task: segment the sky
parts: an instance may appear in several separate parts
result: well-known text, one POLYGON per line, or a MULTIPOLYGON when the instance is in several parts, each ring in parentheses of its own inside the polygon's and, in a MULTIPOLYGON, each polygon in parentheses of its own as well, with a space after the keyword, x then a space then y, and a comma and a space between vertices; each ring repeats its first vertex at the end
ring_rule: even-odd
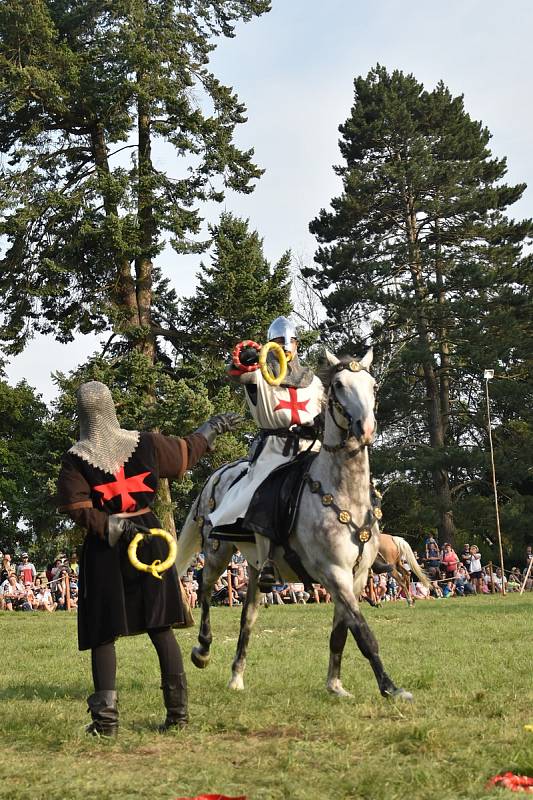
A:
MULTIPOLYGON (((509 212, 516 218, 533 217, 533 160, 531 156, 533 109, 531 85, 533 72, 533 4, 528 0, 428 0, 409 4, 395 0, 272 0, 272 12, 238 27, 236 38, 222 41, 212 56, 212 69, 222 82, 233 87, 248 109, 248 123, 239 127, 236 138, 239 147, 255 149, 255 160, 265 171, 252 195, 227 194, 224 204, 205 208, 205 220, 215 222, 223 209, 248 219, 263 239, 266 257, 275 263, 288 248, 298 258, 311 262, 316 244, 308 229, 309 222, 338 194, 341 186, 331 167, 340 162, 337 127, 348 117, 353 100, 353 79, 380 63, 390 71, 397 69, 412 74, 429 90, 441 79, 454 95, 463 94, 467 113, 484 123, 492 133, 491 149, 495 155, 508 157, 508 183, 528 183, 524 196, 509 212)), ((13 384, 25 378, 48 403, 57 393, 50 374, 56 369, 68 373, 96 349, 99 342, 92 336, 82 336, 67 346, 39 336, 6 367, 8 381, 13 384)), ((181 296, 193 295, 200 257, 182 257, 167 249, 162 255, 161 267, 181 296)), ((168 149, 154 149, 157 168, 172 171, 173 163, 168 149)))

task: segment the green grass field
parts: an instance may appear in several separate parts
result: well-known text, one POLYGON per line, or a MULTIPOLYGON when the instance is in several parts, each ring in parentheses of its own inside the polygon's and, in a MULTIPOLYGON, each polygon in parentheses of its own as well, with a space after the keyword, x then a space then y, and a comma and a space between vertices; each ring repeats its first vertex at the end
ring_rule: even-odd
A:
POLYGON ((290 606, 262 610, 251 645, 244 693, 235 693, 225 689, 237 636, 239 610, 213 609, 214 643, 212 664, 202 673, 189 664, 189 651, 196 638, 196 629, 176 632, 188 665, 191 723, 186 732, 158 735, 154 728, 163 718, 156 656, 146 635, 118 642, 118 683, 122 726, 117 742, 90 739, 84 733, 86 697, 90 689, 89 656, 76 650, 76 620, 74 614, 1 613, 0 733, 0 797, 15 800, 117 798, 173 798, 211 792, 248 796, 249 800, 341 800, 345 799, 402 800, 515 797, 505 789, 484 789, 488 777, 507 770, 533 775, 533 735, 522 728, 533 721, 532 646, 533 595, 421 601, 412 610, 399 603, 364 611, 380 643, 383 662, 396 682, 415 693, 413 704, 395 704, 379 697, 371 670, 350 639, 346 645, 343 682, 355 697, 342 700, 330 697, 324 690, 332 606, 290 606))

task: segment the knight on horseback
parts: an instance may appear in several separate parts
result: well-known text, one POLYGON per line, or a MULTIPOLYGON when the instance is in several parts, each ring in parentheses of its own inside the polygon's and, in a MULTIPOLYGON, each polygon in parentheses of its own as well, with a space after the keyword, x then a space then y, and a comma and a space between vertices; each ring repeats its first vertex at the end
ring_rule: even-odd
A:
MULTIPOLYGON (((229 377, 243 386, 248 407, 259 429, 250 449, 248 468, 224 495, 217 508, 208 515, 212 528, 211 535, 222 538, 243 520, 256 490, 274 469, 292 460, 302 451, 319 449, 319 420, 323 410, 324 394, 323 384, 310 368, 302 366, 298 357, 298 337, 295 326, 287 317, 280 316, 273 321, 268 330, 268 340, 281 345, 288 359, 287 373, 279 385, 271 385, 264 377, 259 367, 259 353, 254 347, 243 347, 237 363, 233 362, 228 369, 229 377)), ((262 592, 270 592, 277 579, 271 555, 271 544, 268 539, 256 533, 255 538, 258 552, 259 586, 262 592)), ((280 367, 277 361, 269 356, 269 364, 273 372, 279 374, 280 367)))

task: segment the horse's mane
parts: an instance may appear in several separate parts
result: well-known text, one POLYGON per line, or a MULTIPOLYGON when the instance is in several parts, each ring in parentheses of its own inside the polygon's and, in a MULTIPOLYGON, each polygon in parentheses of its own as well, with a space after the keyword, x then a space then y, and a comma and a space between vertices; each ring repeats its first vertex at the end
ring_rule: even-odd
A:
MULTIPOLYGON (((326 355, 322 356, 317 369, 316 374, 323 384, 326 389, 330 386, 333 377, 338 369, 338 364, 330 365, 326 355)), ((355 356, 347 355, 338 356, 340 364, 348 364, 353 361, 359 361, 355 356)))

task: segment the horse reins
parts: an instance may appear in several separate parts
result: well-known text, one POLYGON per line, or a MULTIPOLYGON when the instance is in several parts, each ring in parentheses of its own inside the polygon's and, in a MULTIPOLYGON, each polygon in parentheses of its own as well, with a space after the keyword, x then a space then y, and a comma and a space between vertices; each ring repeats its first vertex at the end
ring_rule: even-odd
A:
MULTIPOLYGON (((360 550, 354 569, 359 562, 364 544, 371 538, 373 525, 382 519, 381 502, 381 495, 371 482, 370 487, 370 496, 371 506, 362 525, 356 525, 349 510, 340 508, 336 503, 333 495, 324 491, 320 482, 311 478, 310 473, 305 473, 304 480, 311 492, 320 496, 323 506, 331 508, 336 514, 338 522, 347 526, 351 532, 355 534, 359 540, 360 550)), ((334 445, 328 445, 323 442, 322 447, 328 452, 338 452, 343 449, 354 435, 350 430, 352 416, 344 407, 338 399, 333 381, 331 381, 328 398, 328 410, 333 421, 337 428, 342 431, 341 443, 334 445), (335 419, 335 412, 339 413, 348 424, 346 428, 335 419)), ((353 372, 367 371, 358 361, 354 360, 347 363, 339 363, 334 371, 339 372, 347 369, 353 372)), ((347 455, 348 458, 355 456, 369 445, 364 444, 347 455)))
MULTIPOLYGON (((341 437, 341 441, 336 445, 329 445, 323 442, 322 447, 328 452, 337 452, 345 448, 350 438, 353 438, 355 434, 350 431, 352 420, 351 414, 347 411, 339 400, 335 391, 334 381, 331 381, 328 396, 328 410, 333 421, 337 428, 342 432, 341 437), (339 413, 347 423, 347 428, 339 424, 335 416, 335 412, 339 413)), ((367 371, 357 360, 353 360, 348 363, 340 363, 336 365, 335 372, 340 372, 347 369, 352 372, 367 371)), ((351 459, 369 445, 364 444, 348 454, 347 457, 351 459)))

